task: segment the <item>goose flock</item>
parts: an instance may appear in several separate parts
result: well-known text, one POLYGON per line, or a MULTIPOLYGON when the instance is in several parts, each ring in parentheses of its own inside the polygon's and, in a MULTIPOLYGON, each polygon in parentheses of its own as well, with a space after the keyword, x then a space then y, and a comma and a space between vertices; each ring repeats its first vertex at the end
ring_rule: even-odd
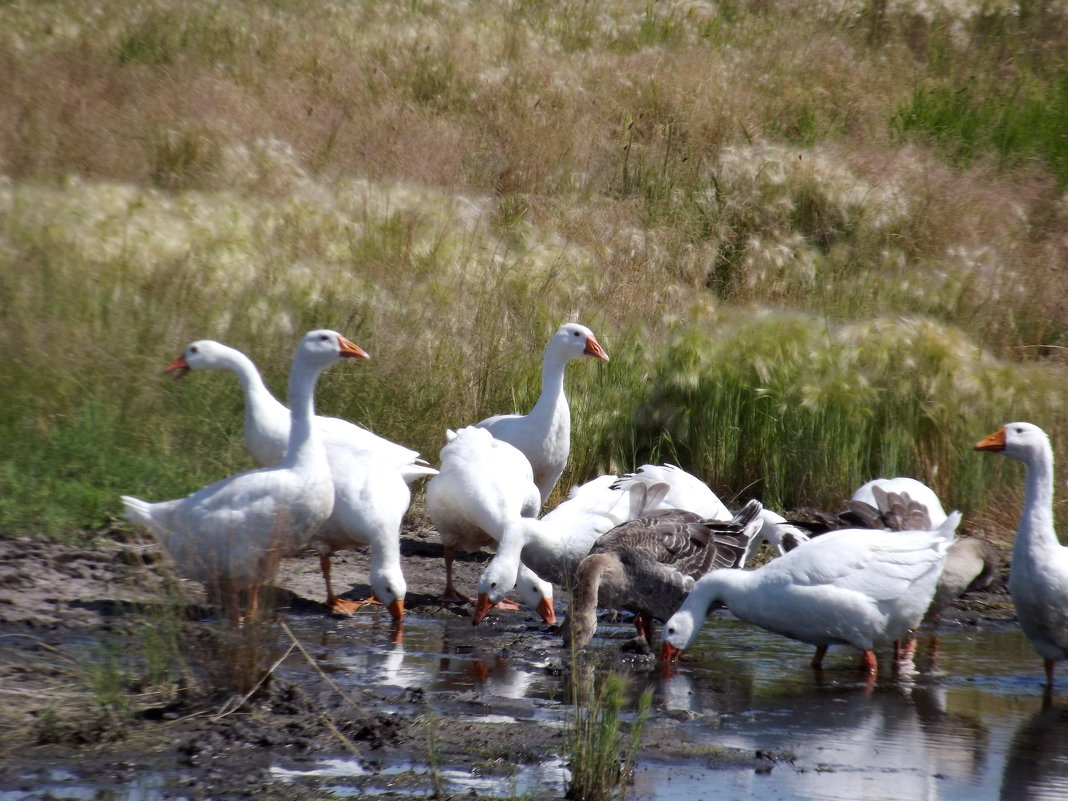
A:
MULTIPOLYGON (((261 613, 260 592, 273 580, 280 559, 310 548, 319 554, 328 609, 350 615, 369 603, 382 604, 397 623, 403 619, 406 588, 400 545, 401 523, 411 501, 411 484, 426 477, 426 509, 441 541, 445 574, 442 603, 473 603, 472 622, 477 624, 496 608, 530 607, 549 626, 557 625, 554 590, 562 589, 571 602, 558 632, 571 649, 589 647, 596 633, 598 608, 633 612, 640 648, 652 652, 654 619, 664 625, 659 657, 667 669, 692 645, 710 610, 725 607, 738 619, 816 647, 811 665, 818 670, 830 645, 847 645, 861 652, 864 671, 875 676, 877 648, 909 638, 923 620, 937 622, 942 611, 965 592, 990 585, 1000 569, 997 550, 984 539, 957 535, 961 513, 946 513, 933 490, 911 477, 877 478, 858 488, 840 513, 804 509, 788 518, 752 500, 733 513, 702 480, 671 464, 646 464, 625 475, 602 475, 572 489, 565 501, 542 513, 566 466, 570 448, 570 412, 564 389, 565 366, 573 359, 610 360, 590 328, 567 322, 551 337, 543 353, 541 394, 529 413, 500 415, 446 432, 436 468, 415 452, 343 419, 315 415, 314 390, 321 371, 345 358, 368 359, 368 354, 335 330, 312 330, 296 348, 289 377, 288 408, 270 393, 254 363, 243 353, 212 340, 193 341, 166 369, 180 376, 199 370, 229 370, 241 384, 245 406, 244 433, 247 449, 260 468, 229 476, 184 498, 154 503, 123 495, 126 517, 158 538, 181 576, 204 583, 236 623, 261 613), (331 583, 331 554, 355 546, 369 548, 371 597, 358 602, 338 598, 331 583), (455 553, 494 550, 479 579, 474 601, 454 586, 455 553), (771 545, 771 557, 759 568, 752 565, 763 542, 771 545)), ((1009 423, 975 445, 976 450, 1002 453, 1026 466, 1025 495, 1008 581, 1020 626, 1043 661, 1047 687, 1053 684, 1055 663, 1068 658, 1068 549, 1058 543, 1053 524, 1053 452, 1048 435, 1032 423, 1009 423)))

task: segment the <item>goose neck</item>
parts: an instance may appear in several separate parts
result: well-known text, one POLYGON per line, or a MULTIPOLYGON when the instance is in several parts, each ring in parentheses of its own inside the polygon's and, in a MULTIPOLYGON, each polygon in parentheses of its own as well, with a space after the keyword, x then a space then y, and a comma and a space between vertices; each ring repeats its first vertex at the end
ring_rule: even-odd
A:
POLYGON ((757 575, 758 571, 747 571, 731 568, 719 568, 711 571, 698 580, 690 592, 687 601, 696 616, 700 618, 706 616, 710 608, 725 606, 732 609, 739 594, 735 591, 742 588, 746 581, 757 575))
POLYGON ((523 562, 541 576, 559 583, 563 581, 566 567, 564 561, 567 555, 565 545, 561 538, 556 536, 541 519, 524 518, 522 522, 523 532, 522 537, 523 545, 521 554, 523 562))
POLYGON ((317 437, 313 436, 314 402, 315 383, 323 367, 311 365, 299 357, 294 362, 289 379, 288 398, 290 407, 291 423, 286 462, 293 464, 317 458, 325 453, 317 437))
POLYGON ((566 399, 564 391, 564 380, 566 360, 551 349, 546 351, 542 365, 541 393, 534 409, 555 407, 560 403, 566 404, 566 399))
POLYGON ((1054 482, 1053 459, 1052 450, 1048 447, 1026 463, 1025 492, 1017 540, 1014 549, 1041 549, 1059 545, 1054 529, 1053 514, 1054 482))
POLYGON ((270 391, 266 385, 261 374, 250 358, 238 351, 234 351, 229 364, 230 369, 238 378, 245 400, 246 422, 258 429, 267 430, 268 415, 273 411, 286 411, 284 407, 270 391))

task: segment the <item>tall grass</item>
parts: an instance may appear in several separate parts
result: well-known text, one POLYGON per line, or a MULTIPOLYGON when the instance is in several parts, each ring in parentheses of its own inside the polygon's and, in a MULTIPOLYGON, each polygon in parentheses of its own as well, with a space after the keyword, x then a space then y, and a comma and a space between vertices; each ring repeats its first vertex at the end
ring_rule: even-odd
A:
POLYGON ((1068 36, 1061 6, 912 3, 665 3, 331 4, 284 0, 267 4, 121 0, 104 17, 67 1, 0 5, 0 353, 0 529, 66 535, 108 524, 122 492, 165 499, 251 465, 240 441, 240 392, 230 376, 195 376, 176 384, 159 372, 191 339, 216 338, 249 354, 281 397, 295 340, 310 327, 336 327, 371 353, 373 361, 323 376, 318 409, 353 419, 434 459, 447 429, 534 404, 542 350, 558 323, 573 318, 593 327, 613 358, 607 365, 569 367, 575 451, 562 485, 653 459, 675 459, 729 493, 764 491, 769 505, 833 498, 872 472, 915 472, 963 503, 979 504, 993 477, 968 459, 967 447, 984 426, 1030 415, 1055 435, 1064 415, 1055 387, 1064 377, 1068 336, 1062 122, 1068 36))
POLYGON ((1065 423, 1060 377, 1035 369, 1010 368, 975 351, 973 344, 959 333, 928 320, 878 319, 871 322, 831 325, 816 316, 772 313, 754 316, 724 315, 711 335, 695 329, 679 336, 653 366, 643 402, 629 418, 617 418, 617 435, 662 459, 688 465, 730 497, 760 497, 771 505, 786 509, 810 503, 836 504, 873 476, 913 475, 928 483, 953 505, 975 508, 983 504, 982 492, 990 480, 990 466, 970 452, 978 433, 1012 419, 1039 419, 1052 431, 1065 423))

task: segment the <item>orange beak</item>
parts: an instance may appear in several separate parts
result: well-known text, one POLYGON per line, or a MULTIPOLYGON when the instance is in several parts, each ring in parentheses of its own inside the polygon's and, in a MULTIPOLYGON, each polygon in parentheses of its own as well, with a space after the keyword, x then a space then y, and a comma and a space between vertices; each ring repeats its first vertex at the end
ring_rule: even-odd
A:
POLYGON ((178 379, 183 377, 189 373, 191 369, 184 359, 184 356, 179 356, 166 366, 163 372, 177 371, 174 378, 178 379))
POLYGON ((555 625, 556 621, 556 617, 551 598, 543 597, 539 603, 536 611, 542 618, 546 625, 551 626, 555 625))
POLYGON ((667 640, 662 641, 661 658, 662 663, 668 665, 672 664, 682 657, 683 651, 684 650, 673 647, 667 640))
POLYGON ((351 358, 370 359, 370 356, 362 349, 343 336, 339 336, 340 355, 345 358, 351 358))
POLYGON ((473 625, 478 625, 488 612, 491 609, 495 606, 490 600, 486 593, 479 594, 473 616, 473 625))
POLYGON ((605 361, 609 361, 609 358, 606 352, 592 334, 586 338, 586 344, 584 350, 584 354, 596 357, 605 361))
POLYGON ((397 598, 386 607, 394 621, 399 621, 403 620, 404 614, 404 603, 403 599, 397 598))
POLYGON ((1005 447, 1005 429, 1001 428, 983 439, 974 446, 974 450, 989 451, 1002 451, 1005 447))

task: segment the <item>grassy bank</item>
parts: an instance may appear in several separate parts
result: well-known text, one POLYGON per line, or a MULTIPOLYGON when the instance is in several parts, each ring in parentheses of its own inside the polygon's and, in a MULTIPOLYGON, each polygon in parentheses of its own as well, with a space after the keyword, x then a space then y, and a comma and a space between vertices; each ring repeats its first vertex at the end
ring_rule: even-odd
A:
POLYGON ((539 390, 540 351, 559 322, 576 318, 594 329, 613 361, 569 367, 575 453, 563 485, 651 460, 676 460, 732 499, 758 491, 768 504, 833 503, 870 475, 908 472, 930 482, 973 514, 1020 483, 1014 470, 972 455, 970 445, 1005 420, 1030 419, 1048 430, 1063 457, 1068 335, 1066 152, 1068 13, 1063 3, 920 4, 871 2, 775 3, 357 3, 128 0, 102 5, 59 1, 0 5, 0 243, 0 530, 67 536, 108 523, 122 493, 171 498, 250 464, 241 443, 239 390, 231 375, 196 375, 174 383, 161 370, 193 339, 215 338, 248 352, 280 396, 296 339, 310 327, 336 327, 371 353, 373 360, 324 375, 318 408, 362 423, 435 459, 446 429, 532 404, 539 390))

